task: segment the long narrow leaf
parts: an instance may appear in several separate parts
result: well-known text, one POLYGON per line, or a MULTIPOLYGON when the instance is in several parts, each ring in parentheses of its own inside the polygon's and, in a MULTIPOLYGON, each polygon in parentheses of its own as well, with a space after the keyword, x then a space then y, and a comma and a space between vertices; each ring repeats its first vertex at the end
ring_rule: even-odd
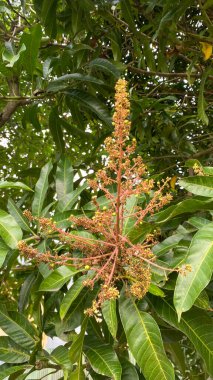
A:
POLYGON ((21 210, 20 210, 12 199, 10 199, 9 198, 7 207, 9 212, 14 218, 18 224, 23 230, 33 233, 33 232, 30 227, 27 219, 23 214, 21 210))
POLYGON ((60 200, 57 207, 60 212, 64 212, 71 209, 73 206, 78 200, 78 198, 82 191, 87 188, 87 183, 84 183, 84 184, 73 191, 69 193, 64 195, 60 200))
POLYGON ((207 315, 204 311, 194 308, 188 312, 184 313, 179 323, 178 320, 178 316, 173 306, 167 300, 149 296, 152 302, 154 308, 161 318, 171 325, 183 332, 187 336, 203 359, 206 365, 206 367, 210 375, 213 376, 213 322, 211 317, 207 315))
POLYGON ((21 229, 13 217, 4 211, 0 209, 0 235, 4 241, 9 247, 13 249, 17 248, 17 244, 22 238, 22 233, 21 229))
POLYGON ((53 167, 51 162, 49 162, 42 168, 41 172, 40 177, 36 184, 35 189, 35 193, 32 205, 32 211, 34 215, 39 216, 41 215, 41 213, 46 195, 48 188, 48 178, 49 174, 53 167))
POLYGON ((52 272, 49 276, 44 279, 40 286, 39 290, 42 291, 58 291, 65 283, 69 281, 71 277, 75 275, 75 274, 79 272, 74 268, 63 266, 62 266, 52 272))
POLYGON ((71 162, 71 160, 67 157, 63 157, 59 162, 57 166, 56 175, 56 189, 58 200, 60 200, 67 194, 68 194, 73 191, 73 174, 74 176, 73 168, 71 162))
POLYGON ((207 285, 210 282, 213 270, 213 223, 209 223, 199 230, 194 236, 191 243, 184 265, 190 265, 192 270, 184 275, 180 273, 177 280, 174 295, 174 304, 178 314, 179 320, 182 313, 190 309, 198 296, 201 292, 207 285))
POLYGON ((35 341, 34 336, 36 335, 36 331, 30 323, 23 315, 16 312, 15 311, 7 313, 2 307, 0 310, 0 326, 5 333, 18 344, 25 348, 26 349, 32 349, 35 345, 35 341))
POLYGON ((110 345, 104 343, 96 338, 89 336, 85 336, 84 352, 89 360, 91 365, 95 372, 99 373, 99 374, 107 376, 114 380, 121 380, 121 375, 122 371, 120 363, 115 352, 110 345))
POLYGON ((125 299, 123 295, 120 300, 120 315, 131 353, 132 353, 147 380, 175 380, 174 370, 164 351, 163 344, 159 328, 152 316, 145 312, 140 311, 134 301, 131 298, 125 299))

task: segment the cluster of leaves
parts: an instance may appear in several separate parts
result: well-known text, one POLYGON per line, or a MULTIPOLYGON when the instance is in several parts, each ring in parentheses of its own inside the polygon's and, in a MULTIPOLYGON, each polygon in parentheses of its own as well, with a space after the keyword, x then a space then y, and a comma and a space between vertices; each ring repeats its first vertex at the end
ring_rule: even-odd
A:
POLYGON ((212 78, 212 67, 211 52, 213 42, 211 1, 178 0, 172 1, 168 0, 144 1, 133 0, 103 1, 98 0, 66 1, 34 0, 13 2, 9 1, 0 1, 0 28, 1 116, 0 121, 1 135, 8 143, 8 147, 1 147, 2 178, 11 178, 15 175, 25 180, 28 185, 34 185, 38 177, 42 164, 47 158, 57 158, 69 148, 69 155, 74 166, 86 170, 97 169, 104 139, 112 132, 110 111, 115 81, 125 69, 131 91, 133 128, 132 132, 138 141, 138 152, 143 151, 149 166, 158 172, 175 170, 181 171, 180 166, 186 159, 198 154, 205 160, 209 160, 211 130, 207 125, 212 119, 212 94, 208 78, 212 78), (10 156, 10 167, 6 160, 10 156), (26 152, 31 152, 26 160, 26 152))
MULTIPOLYGON (((119 192, 108 179, 117 179, 113 175, 107 179, 108 186, 100 186, 106 175, 105 170, 99 173, 97 198, 87 202, 84 193, 88 191, 85 185, 73 187, 73 171, 69 158, 62 158, 58 164, 55 176, 56 200, 53 182, 49 184, 50 174, 54 166, 49 162, 43 167, 34 192, 31 213, 24 211, 23 200, 17 204, 10 199, 8 203, 9 214, 2 210, 0 214, 1 258, 1 276, 2 284, 0 318, 0 326, 6 335, 0 337, 0 360, 6 363, 1 365, 1 378, 29 379, 42 373, 59 378, 71 379, 104 379, 109 378, 117 380, 128 378, 153 380, 160 379, 191 379, 197 377, 204 380, 213 375, 212 343, 213 339, 211 275, 213 266, 212 259, 212 238, 213 224, 211 220, 213 190, 212 167, 204 167, 198 162, 194 162, 195 169, 200 175, 181 180, 179 184, 191 192, 187 199, 173 204, 154 214, 146 212, 140 225, 135 225, 135 212, 140 214, 141 207, 145 211, 155 198, 155 193, 150 189, 137 195, 141 183, 137 181, 123 205, 126 218, 124 229, 128 226, 123 235, 128 237, 128 244, 143 248, 149 234, 160 228, 162 241, 154 246, 152 250, 156 261, 149 260, 148 264, 152 271, 151 282, 144 297, 139 300, 119 288, 120 298, 110 297, 102 301, 100 308, 89 317, 85 313, 85 309, 90 308, 100 290, 99 280, 92 289, 84 285, 92 273, 88 268, 64 264, 55 269, 43 262, 46 254, 49 261, 48 251, 55 252, 58 261, 68 251, 67 240, 60 246, 55 231, 49 230, 46 218, 53 214, 49 227, 55 226, 59 231, 68 231, 74 242, 96 240, 101 231, 88 232, 80 228, 73 228, 73 218, 69 219, 71 213, 76 220, 91 220, 98 210, 104 210, 110 207, 112 197, 119 192), (17 249, 19 240, 28 244, 34 240, 36 246, 36 261, 23 261, 17 249), (49 354, 43 346, 43 334, 61 339, 64 343, 49 354), (173 270, 178 267, 191 267, 186 276, 173 270), (51 194, 54 200, 49 204, 51 194), (163 241, 163 234, 169 236, 163 241)), ((72 248, 72 256, 77 264, 85 251, 79 244, 72 248)), ((13 186, 31 190, 21 183, 2 182, 0 187, 13 186)), ((122 202, 116 212, 120 213, 122 202)), ((147 256, 142 256, 141 263, 145 260, 147 256)), ((130 125, 123 122, 123 128, 130 125)), ((107 165, 115 165, 116 160, 107 165)), ((133 183, 135 177, 131 170, 133 183)), ((99 242, 105 240, 99 236, 99 242)))

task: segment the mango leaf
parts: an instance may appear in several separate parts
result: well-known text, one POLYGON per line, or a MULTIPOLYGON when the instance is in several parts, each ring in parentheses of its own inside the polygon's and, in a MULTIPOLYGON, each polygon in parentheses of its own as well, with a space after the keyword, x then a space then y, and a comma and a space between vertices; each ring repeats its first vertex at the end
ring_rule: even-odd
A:
POLYGON ((179 272, 174 293, 174 304, 178 314, 178 318, 180 319, 182 313, 190 309, 201 292, 207 285, 211 279, 213 268, 213 223, 209 223, 199 230, 194 236, 191 243, 184 265, 191 265, 191 270, 184 275, 179 272))
POLYGON ((57 196, 59 201, 67 194, 68 194, 73 191, 73 174, 74 176, 73 168, 71 162, 71 161, 68 157, 65 157, 61 158, 57 166, 56 175, 56 188, 57 196))
POLYGON ((175 379, 174 370, 165 353, 161 336, 160 331, 157 324, 150 314, 140 311, 132 298, 125 299, 123 294, 120 299, 119 306, 121 319, 124 329, 129 347, 132 354, 136 360, 147 380, 156 380, 160 379, 169 380, 175 379))
POLYGON ((145 239, 147 235, 148 234, 153 230, 153 226, 151 223, 143 222, 143 223, 134 227, 128 231, 128 238, 130 239, 132 243, 136 244, 137 243, 142 243, 145 239))
POLYGON ((46 90, 48 92, 57 92, 61 90, 63 90, 69 86, 69 82, 67 81, 73 80, 77 80, 85 82, 88 82, 100 85, 102 86, 106 83, 101 80, 89 75, 84 75, 80 73, 73 73, 71 74, 67 74, 60 77, 49 83, 46 90))
POLYGON ((41 169, 41 173, 39 179, 36 184, 35 189, 35 193, 32 205, 32 211, 33 215, 38 216, 40 216, 48 188, 48 178, 49 174, 53 167, 51 162, 49 162, 41 169))
POLYGON ((61 118, 59 118, 58 111, 57 107, 53 107, 49 115, 49 129, 51 133, 57 149, 60 154, 64 153, 65 148, 65 144, 63 136, 63 132, 61 124, 61 118))
POLYGON ((64 212, 71 209, 74 204, 77 203, 78 199, 79 196, 84 189, 88 186, 86 182, 84 184, 73 191, 64 195, 60 200, 57 207, 58 210, 63 213, 64 212))
POLYGON ((73 210, 73 209, 69 211, 65 211, 64 213, 56 213, 53 218, 54 222, 55 222, 57 227, 60 228, 68 228, 73 223, 67 218, 69 218, 71 214, 75 215, 76 210, 73 210))
POLYGON ((35 270, 34 272, 29 274, 29 275, 25 280, 21 287, 18 303, 19 310, 20 314, 25 308, 29 300, 29 297, 33 286, 36 281, 37 277, 37 274, 35 270))
POLYGON ((107 300, 103 303, 102 308, 102 313, 105 321, 107 325, 110 332, 114 339, 116 339, 117 330, 118 326, 116 310, 116 300, 114 299, 110 299, 112 300, 107 300))
POLYGON ((171 236, 170 236, 161 242, 157 244, 153 247, 153 253, 159 257, 160 256, 167 252, 168 252, 172 249, 177 246, 179 242, 183 239, 183 234, 176 234, 171 236))
POLYGON ((136 369, 134 365, 128 360, 124 357, 119 358, 122 368, 122 375, 121 380, 139 380, 139 377, 136 369))
POLYGON ((73 372, 69 375, 69 380, 85 380, 85 375, 83 371, 82 366, 79 367, 73 372))
POLYGON ((149 287, 148 292, 154 295, 162 297, 165 297, 165 294, 163 290, 156 285, 152 283, 151 283, 149 287))
POLYGON ((91 275, 86 275, 82 276, 75 281, 67 292, 63 299, 61 303, 60 310, 60 316, 62 320, 64 318, 73 302, 78 296, 85 286, 84 283, 85 280, 92 277, 91 275))
POLYGON ((76 89, 72 89, 74 90, 68 90, 64 91, 63 90, 64 94, 68 95, 71 99, 79 104, 80 104, 88 109, 92 112, 96 114, 104 123, 111 127, 111 117, 108 109, 107 108, 99 99, 92 95, 84 91, 76 89))
POLYGON ((104 72, 113 76, 117 79, 118 79, 120 75, 120 71, 118 70, 114 64, 107 60, 102 58, 96 58, 90 62, 88 66, 91 68, 94 68, 104 72))
POLYGON ((43 23, 44 23, 47 35, 48 35, 53 38, 55 37, 57 33, 56 14, 57 5, 57 1, 53 0, 43 0, 42 3, 41 12, 41 16, 43 23))
POLYGON ((208 69, 206 69, 206 70, 203 74, 200 85, 199 93, 198 98, 198 116, 207 126, 209 122, 209 121, 208 117, 205 111, 206 106, 206 102, 204 97, 204 93, 205 83, 211 70, 210 68, 208 69))
POLYGON ((63 266, 62 266, 50 273, 43 281, 40 286, 39 291, 58 291, 65 283, 69 281, 72 276, 79 272, 74 268, 63 266))
POLYGON ((5 66, 12 68, 15 64, 15 63, 19 61, 21 55, 26 49, 26 47, 23 43, 17 53, 15 53, 13 46, 10 41, 7 41, 5 44, 5 48, 2 54, 2 60, 5 61, 10 62, 5 66))
POLYGON ((7 312, 4 308, 0 308, 0 326, 3 331, 15 342, 26 349, 32 349, 35 345, 35 341, 34 336, 36 336, 36 331, 30 323, 24 316, 25 315, 19 314, 20 313, 14 311, 12 312, 7 312))
POLYGON ((72 365, 69 358, 69 352, 67 347, 63 346, 58 346, 51 352, 50 359, 55 363, 59 365, 63 368, 68 369, 72 369, 72 365))
POLYGON ((82 352, 85 335, 86 330, 87 326, 88 318, 85 318, 81 325, 81 330, 80 334, 78 334, 76 338, 72 344, 71 347, 69 351, 69 358, 70 360, 73 364, 77 362, 80 367, 81 356, 82 358, 82 352))
POLYGON ((32 191, 32 189, 23 183, 22 182, 18 182, 4 181, 0 181, 0 189, 5 188, 17 188, 29 191, 32 191))
POLYGON ((1 267, 2 266, 9 251, 9 247, 5 244, 3 240, 0 237, 0 269, 1 267))
POLYGON ((0 235, 4 241, 9 247, 13 249, 17 248, 17 244, 22 238, 22 231, 21 229, 13 217, 4 211, 0 209, 0 235))
POLYGON ((136 34, 137 34, 137 30, 135 24, 135 22, 133 16, 133 9, 131 8, 131 4, 129 0, 120 0, 120 3, 122 14, 125 20, 128 24, 129 28, 136 34))
POLYGON ((30 229, 29 223, 27 219, 23 214, 21 210, 17 207, 14 201, 10 198, 9 198, 7 207, 9 212, 14 218, 18 224, 22 229, 23 230, 27 231, 33 234, 35 233, 30 229))
POLYGON ((23 347, 16 344, 10 337, 6 336, 0 336, 0 360, 6 363, 12 363, 17 364, 27 362, 29 362, 30 356, 27 351, 24 351, 23 347))
POLYGON ((123 234, 129 234, 127 233, 131 231, 135 222, 131 215, 133 214, 136 206, 137 206, 138 199, 135 195, 131 195, 133 196, 128 197, 125 205, 124 212, 124 217, 123 234))
POLYGON ((210 310, 211 309, 211 305, 207 291, 203 290, 205 291, 202 291, 196 300, 194 304, 194 306, 195 306, 202 309, 206 310, 210 310))
POLYGON ((179 185, 183 187, 188 191, 194 194, 199 195, 205 197, 213 197, 213 181, 212 177, 198 176, 192 176, 194 177, 190 177, 179 180, 179 185))
POLYGON ((37 59, 39 51, 40 44, 42 36, 42 30, 41 25, 37 23, 31 27, 29 32, 25 32, 22 36, 21 38, 21 42, 25 45, 26 49, 22 55, 22 57, 21 61, 24 68, 28 74, 32 76, 36 67, 37 59))
POLYGON ((88 359, 94 371, 102 375, 108 376, 114 380, 121 380, 121 376, 122 370, 120 363, 117 356, 115 352, 110 345, 106 344, 94 337, 89 336, 85 336, 84 345, 84 352, 88 359))
MULTIPOLYGON (((158 213, 157 213, 152 217, 150 217, 150 221, 157 223, 163 223, 179 215, 187 213, 193 213, 197 211, 204 210, 209 210, 213 209, 213 199, 207 200, 191 199, 187 199, 175 205, 173 205, 158 213)), ((192 177, 195 178, 197 177, 192 177)))
POLYGON ((178 321, 178 317, 174 307, 165 299, 158 299, 157 297, 149 298, 150 299, 154 308, 160 317, 172 326, 183 332, 189 339, 195 347, 198 352, 201 356, 205 363, 207 369, 210 375, 213 376, 213 322, 211 317, 207 315, 204 311, 194 308, 188 312, 184 313, 179 323, 178 321))
POLYGON ((187 376, 186 372, 185 355, 181 345, 179 342, 173 342, 171 343, 166 343, 165 346, 166 351, 170 354, 173 362, 181 372, 181 374, 187 376))
POLYGON ((23 370, 24 371, 33 367, 29 365, 25 365, 13 366, 8 367, 8 364, 3 364, 1 365, 0 366, 0 380, 4 380, 9 376, 23 370))

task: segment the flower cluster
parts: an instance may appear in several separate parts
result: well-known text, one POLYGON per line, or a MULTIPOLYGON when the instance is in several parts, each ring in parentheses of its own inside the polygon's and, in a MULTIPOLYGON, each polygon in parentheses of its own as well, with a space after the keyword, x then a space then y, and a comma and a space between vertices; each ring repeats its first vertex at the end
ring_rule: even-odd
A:
POLYGON ((108 156, 106 166, 96 174, 96 178, 88 182, 94 194, 92 200, 95 210, 92 217, 83 216, 79 217, 71 215, 69 219, 72 224, 69 231, 57 228, 55 223, 50 219, 33 217, 28 210, 25 214, 30 221, 34 220, 39 224, 41 233, 45 235, 57 236, 57 240, 67 246, 67 252, 60 254, 56 254, 49 252, 42 254, 35 248, 23 242, 19 242, 19 250, 29 258, 50 263, 51 265, 72 265, 85 271, 90 271, 93 275, 83 283, 92 288, 96 282, 100 281, 100 289, 97 300, 94 301, 92 306, 88 311, 89 315, 96 313, 99 307, 105 300, 119 297, 119 290, 122 284, 125 284, 132 295, 139 299, 143 297, 149 289, 151 278, 151 266, 158 266, 152 253, 152 247, 156 242, 157 232, 147 236, 144 242, 135 244, 131 236, 131 230, 139 234, 143 228, 144 218, 156 212, 171 200, 171 195, 166 192, 170 178, 156 185, 158 190, 154 190, 154 181, 148 177, 147 169, 140 156, 135 156, 136 139, 130 140, 130 105, 126 88, 127 84, 125 80, 119 79, 116 85, 115 110, 113 118, 114 131, 111 137, 106 138, 105 145, 108 156), (140 206, 140 195, 145 193, 150 200, 144 207, 140 206), (96 194, 101 194, 105 196, 104 206, 100 204, 96 194), (87 234, 79 234, 79 230, 87 231, 87 234), (81 253, 80 257, 75 255, 76 251, 81 253))

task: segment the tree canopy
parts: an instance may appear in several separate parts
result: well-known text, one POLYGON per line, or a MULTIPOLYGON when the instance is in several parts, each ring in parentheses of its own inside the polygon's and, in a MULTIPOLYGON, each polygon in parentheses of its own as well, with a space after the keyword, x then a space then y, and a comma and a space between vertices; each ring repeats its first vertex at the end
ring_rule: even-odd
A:
POLYGON ((212 88, 213 0, 0 0, 0 161, 0 238, 1 292, 0 327, 7 336, 0 336, 0 379, 29 379, 33 376, 56 375, 57 379, 169 380, 195 379, 206 380, 213 375, 212 340, 212 217, 213 203, 212 88), (51 353, 46 352, 43 342, 43 336, 58 337, 64 342, 51 353), (115 88, 121 82, 128 86, 118 103, 115 88))

